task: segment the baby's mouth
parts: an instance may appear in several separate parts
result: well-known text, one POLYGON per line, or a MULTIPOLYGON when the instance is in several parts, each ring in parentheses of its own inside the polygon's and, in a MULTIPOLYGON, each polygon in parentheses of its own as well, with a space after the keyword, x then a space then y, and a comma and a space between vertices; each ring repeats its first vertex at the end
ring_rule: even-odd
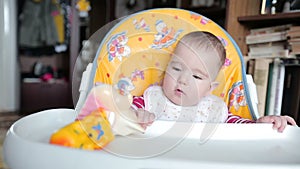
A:
POLYGON ((180 96, 184 94, 184 92, 180 89, 175 89, 175 94, 180 96))

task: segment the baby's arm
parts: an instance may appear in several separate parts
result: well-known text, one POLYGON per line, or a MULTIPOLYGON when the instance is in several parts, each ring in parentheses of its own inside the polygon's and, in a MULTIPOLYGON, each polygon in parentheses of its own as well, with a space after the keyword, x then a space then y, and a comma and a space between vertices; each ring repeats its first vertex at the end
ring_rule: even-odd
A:
POLYGON ((290 124, 294 126, 298 126, 297 125, 294 119, 288 116, 274 116, 276 115, 269 116, 265 116, 261 117, 255 121, 253 121, 249 119, 245 119, 239 116, 235 115, 234 115, 229 112, 228 119, 227 117, 226 123, 273 123, 273 128, 277 130, 279 131, 277 132, 283 132, 283 131, 288 124, 290 124))
POLYGON ((155 119, 155 114, 154 114, 150 112, 145 110, 144 98, 142 96, 140 97, 134 97, 133 99, 133 103, 131 107, 134 112, 135 112, 138 119, 138 123, 145 129, 150 125, 152 124, 155 119))
POLYGON ((271 115, 269 116, 264 116, 259 118, 256 122, 259 123, 273 123, 273 129, 279 130, 277 131, 279 132, 283 132, 283 131, 288 124, 291 124, 293 126, 297 126, 296 122, 295 121, 292 117, 288 116, 281 116, 271 115))
POLYGON ((256 122, 249 119, 246 119, 236 115, 231 114, 233 113, 228 112, 228 117, 226 121, 226 123, 254 123, 256 122))
POLYGON ((136 109, 138 110, 134 110, 137 117, 137 120, 139 124, 140 124, 143 129, 145 129, 153 123, 155 119, 155 115, 152 113, 143 109, 136 109))

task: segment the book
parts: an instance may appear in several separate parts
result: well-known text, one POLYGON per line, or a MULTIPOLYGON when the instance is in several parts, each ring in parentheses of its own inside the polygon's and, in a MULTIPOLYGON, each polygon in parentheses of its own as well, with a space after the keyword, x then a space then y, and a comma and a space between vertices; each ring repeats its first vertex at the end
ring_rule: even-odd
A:
POLYGON ((300 71, 300 64, 294 64, 292 65, 287 65, 286 64, 285 69, 284 88, 283 93, 282 108, 281 115, 288 115, 299 121, 300 99, 300 75, 299 77, 300 71))
POLYGON ((300 31, 300 26, 291 26, 289 29, 289 31, 300 31))
POLYGON ((255 59, 254 78, 254 82, 256 85, 257 92, 258 96, 258 110, 260 117, 265 115, 266 98, 267 94, 268 79, 269 71, 270 64, 271 64, 273 60, 271 59, 262 58, 258 59, 255 59))
POLYGON ((253 80, 253 76, 248 74, 246 76, 249 92, 249 94, 251 98, 251 102, 254 113, 256 118, 257 118, 261 117, 259 113, 258 112, 258 99, 256 86, 253 80))
POLYGON ((276 87, 275 104, 275 115, 281 115, 282 102, 283 98, 284 81, 285 73, 285 66, 284 64, 280 64, 279 66, 279 70, 277 82, 276 87))
POLYGON ((300 42, 300 37, 298 38, 294 38, 288 39, 288 44, 299 44, 300 42))
POLYGON ((256 35, 267 34, 277 32, 286 32, 288 29, 289 31, 292 26, 292 24, 286 24, 284 25, 272 26, 268 27, 258 28, 250 29, 250 35, 256 35))
POLYGON ((284 75, 284 66, 279 58, 276 58, 270 66, 269 71, 268 83, 267 94, 266 104, 265 115, 280 115, 281 113, 281 106, 283 89, 284 75))
POLYGON ((279 42, 269 42, 265 43, 253 44, 248 45, 249 52, 254 53, 267 53, 265 52, 271 53, 275 51, 278 51, 286 49, 287 43, 283 41, 279 42))
POLYGON ((283 49, 285 50, 281 50, 275 51, 277 50, 271 51, 263 51, 259 53, 260 52, 249 52, 248 55, 250 58, 296 58, 296 55, 295 54, 290 52, 289 49, 283 49))
POLYGON ((300 43, 293 43, 291 44, 290 45, 290 50, 291 50, 290 54, 297 55, 295 54, 300 54, 300 43))
POLYGON ((273 76, 274 62, 272 62, 269 66, 268 82, 266 93, 267 92, 265 107, 265 114, 264 114, 265 116, 269 115, 273 115, 274 114, 270 113, 270 109, 271 103, 270 105, 271 99, 270 100, 271 95, 271 91, 272 85, 273 76))
MULTIPOLYGON (((252 75, 253 77, 254 73, 255 65, 255 60, 253 59, 248 59, 247 64, 246 62, 247 70, 246 68, 246 73, 252 75)), ((248 56, 247 58, 249 58, 248 56)))
POLYGON ((300 38, 300 30, 296 30, 298 31, 287 31, 286 35, 288 36, 286 37, 293 38, 300 38))
POLYGON ((269 0, 262 0, 261 3, 261 7, 260 11, 261 9, 260 14, 262 14, 262 15, 270 13, 270 10, 271 4, 269 0))
POLYGON ((253 34, 253 35, 251 34, 246 36, 246 44, 253 44, 262 43, 271 42, 282 41, 287 40, 286 32, 284 31, 282 32, 277 32, 261 34, 253 34))

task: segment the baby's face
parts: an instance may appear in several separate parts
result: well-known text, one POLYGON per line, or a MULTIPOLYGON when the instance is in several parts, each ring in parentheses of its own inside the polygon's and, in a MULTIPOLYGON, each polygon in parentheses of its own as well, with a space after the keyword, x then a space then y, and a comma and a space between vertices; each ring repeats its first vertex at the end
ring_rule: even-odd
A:
MULTIPOLYGON (((191 106, 195 105, 199 103, 202 97, 208 95, 210 92, 211 81, 209 77, 208 71, 206 70, 205 66, 201 60, 197 55, 188 48, 182 45, 178 45, 176 50, 168 65, 162 86, 164 93, 168 99, 177 105, 186 106, 191 106)), ((208 55, 212 56, 216 53, 213 51, 207 51, 199 48, 197 52, 203 55, 208 55)), ((206 65, 207 66, 211 65, 206 65)))

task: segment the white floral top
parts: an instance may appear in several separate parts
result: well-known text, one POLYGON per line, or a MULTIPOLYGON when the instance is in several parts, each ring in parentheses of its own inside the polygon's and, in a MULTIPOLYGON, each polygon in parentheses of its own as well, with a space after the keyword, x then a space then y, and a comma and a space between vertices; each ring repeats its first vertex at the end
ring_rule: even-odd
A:
POLYGON ((220 98, 216 96, 212 95, 207 96, 203 98, 198 105, 189 107, 181 106, 176 105, 167 99, 167 98, 163 93, 161 86, 150 86, 144 93, 145 110, 150 112, 155 113, 157 119, 175 121, 173 120, 179 121, 200 122, 204 122, 221 123, 225 122, 228 117, 228 110, 226 105, 224 101, 220 98))

